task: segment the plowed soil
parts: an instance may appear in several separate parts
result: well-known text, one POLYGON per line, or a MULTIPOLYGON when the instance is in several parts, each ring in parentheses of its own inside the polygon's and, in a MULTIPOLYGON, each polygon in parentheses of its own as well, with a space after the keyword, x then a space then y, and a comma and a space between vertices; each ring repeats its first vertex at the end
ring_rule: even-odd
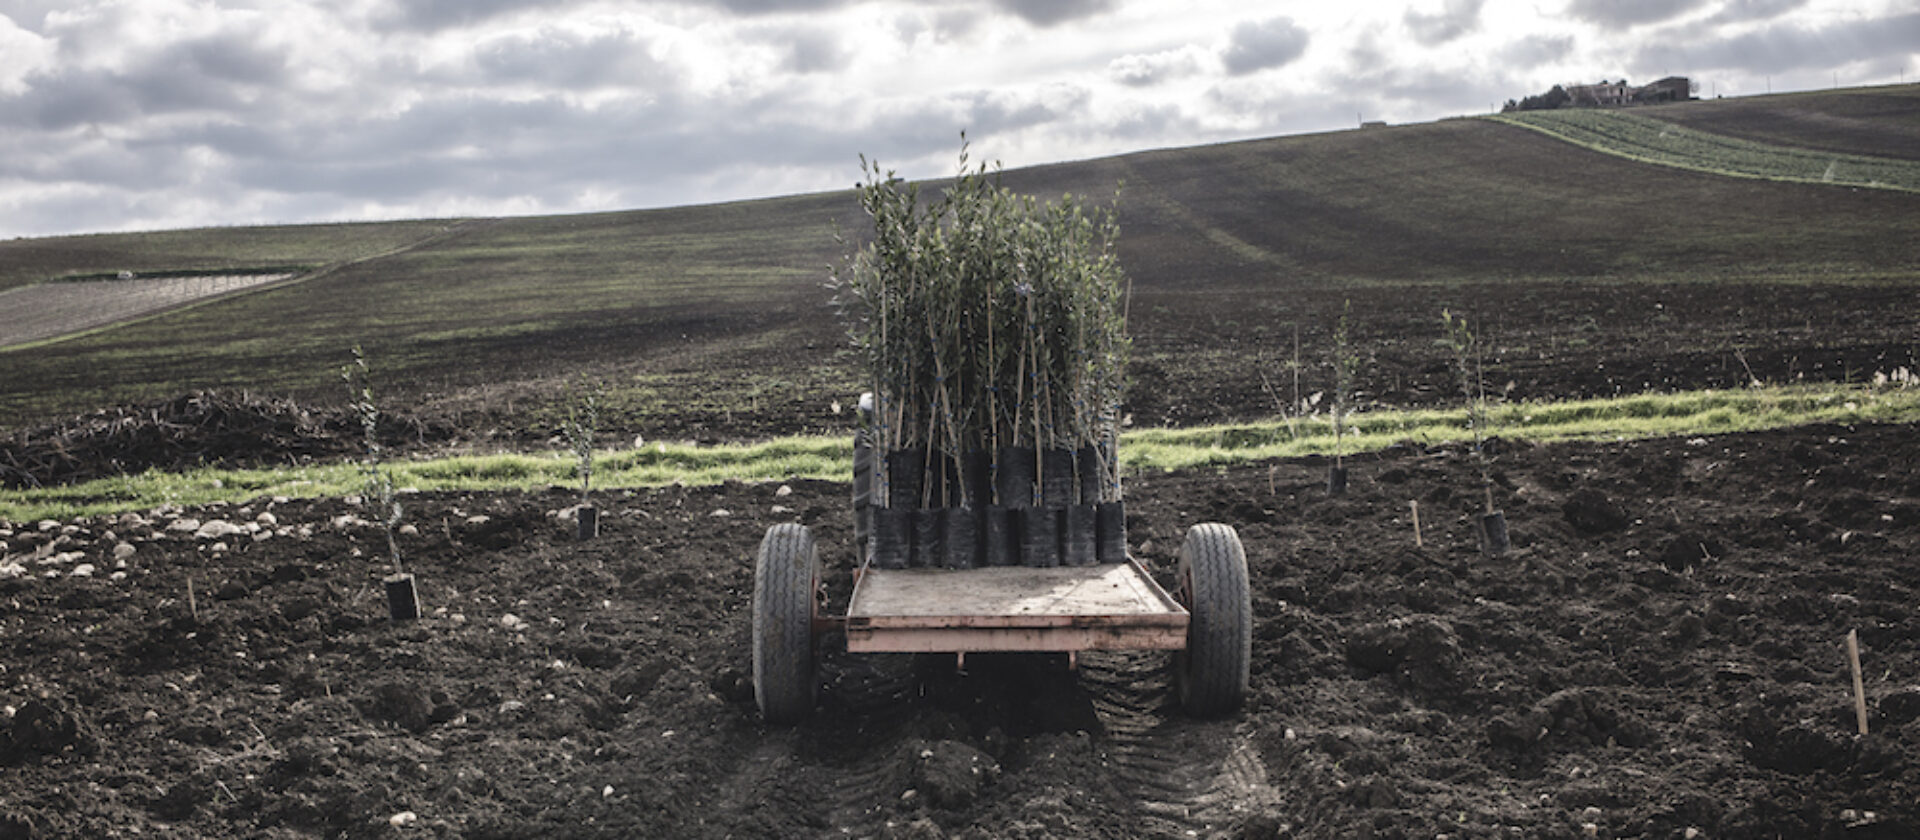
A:
POLYGON ((1494 494, 1514 537, 1508 554, 1484 557, 1471 527, 1483 494, 1465 451, 1408 445, 1352 459, 1352 492, 1328 498, 1323 460, 1136 477, 1128 491, 1131 550, 1163 576, 1187 527, 1206 520, 1235 524, 1248 549, 1256 611, 1252 690, 1244 710, 1220 720, 1191 720, 1173 707, 1163 653, 1020 657, 850 657, 835 637, 821 640, 822 704, 804 726, 770 729, 757 718, 747 674, 751 555, 767 525, 794 520, 811 526, 826 554, 831 609, 845 606, 852 551, 844 483, 674 488, 601 495, 602 535, 575 540, 568 493, 409 496, 402 548, 428 617, 391 623, 380 580, 391 571, 383 533, 347 502, 284 500, 70 522, 11 523, 0 571, 0 837, 1709 837, 1909 837, 1920 835, 1920 485, 1915 427, 1819 427, 1688 440, 1497 447, 1494 494), (1858 734, 1845 638, 1858 631, 1870 734, 1858 734))

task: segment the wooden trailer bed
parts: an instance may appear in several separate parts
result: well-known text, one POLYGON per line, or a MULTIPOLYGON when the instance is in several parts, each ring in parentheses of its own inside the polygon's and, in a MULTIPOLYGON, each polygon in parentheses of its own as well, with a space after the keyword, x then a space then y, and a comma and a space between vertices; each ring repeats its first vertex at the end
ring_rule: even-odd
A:
POLYGON ((1185 648, 1190 615, 1132 558, 1125 563, 1083 567, 991 567, 962 570, 865 568, 857 579, 844 625, 849 653, 1124 650, 1185 648))

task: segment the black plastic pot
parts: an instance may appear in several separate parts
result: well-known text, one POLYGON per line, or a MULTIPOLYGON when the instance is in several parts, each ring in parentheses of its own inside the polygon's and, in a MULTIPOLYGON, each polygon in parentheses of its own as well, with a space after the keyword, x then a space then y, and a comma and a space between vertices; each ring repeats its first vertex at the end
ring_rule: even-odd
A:
POLYGON ((1062 564, 1069 566, 1089 566, 1097 564, 1097 527, 1096 506, 1092 504, 1075 504, 1067 507, 1064 513, 1065 528, 1062 537, 1062 564))
POLYGON ((1054 567, 1060 564, 1058 536, 1058 510, 1044 507, 1022 509, 1016 512, 1021 538, 1021 565, 1029 567, 1054 567))
POLYGON ((941 541, 942 509, 923 509, 910 512, 912 527, 912 551, 907 564, 913 568, 936 567, 943 561, 941 541))
POLYGON ((909 536, 911 529, 910 510, 899 508, 884 507, 872 509, 872 558, 874 566, 884 569, 902 569, 908 566, 911 554, 912 542, 909 536))
POLYGON ((966 453, 963 459, 962 484, 964 493, 959 504, 979 510, 983 510, 993 502, 993 454, 982 450, 974 450, 966 453))
POLYGON ((1043 505, 1052 508, 1062 508, 1075 502, 1077 498, 1074 488, 1076 482, 1074 453, 1070 450, 1051 449, 1044 452, 1040 475, 1042 487, 1041 499, 1043 505))
POLYGON ((888 476, 888 507, 906 510, 918 508, 922 506, 926 452, 919 449, 889 451, 885 457, 888 476))
POLYGON ((1124 501, 1117 500, 1099 504, 1096 508, 1096 537, 1097 543, 1096 558, 1100 564, 1125 563, 1127 556, 1124 501))
POLYGON ((1076 452, 1076 458, 1078 501, 1084 504, 1098 504, 1102 499, 1105 470, 1100 449, 1089 445, 1076 452))
POLYGON ((576 538, 581 541, 590 540, 596 538, 599 532, 598 525, 597 508, 591 505, 582 505, 577 509, 576 532, 576 538))
POLYGON ((1030 507, 1033 502, 1033 487, 1036 462, 1034 449, 1024 447, 1003 447, 998 453, 993 479, 999 502, 1003 506, 1016 509, 1030 507))
POLYGON ((1483 552, 1490 556, 1497 556, 1506 552, 1510 546, 1507 525, 1502 512, 1495 511, 1479 517, 1483 552))
POLYGON ((1329 468, 1327 483, 1327 490, 1329 495, 1336 496, 1344 495, 1347 491, 1348 483, 1348 469, 1344 466, 1334 466, 1329 468))
POLYGON ((384 581, 389 607, 390 618, 394 621, 411 621, 420 618, 420 606, 415 578, 412 574, 402 573, 386 577, 384 581))
POLYGON ((944 567, 955 569, 971 569, 981 565, 979 544, 980 518, 976 509, 969 507, 950 507, 940 511, 943 515, 942 535, 945 550, 944 567))
POLYGON ((1015 530, 1013 509, 995 504, 984 509, 982 519, 983 546, 982 557, 984 564, 990 566, 1012 566, 1018 564, 1019 548, 1013 537, 1015 530))

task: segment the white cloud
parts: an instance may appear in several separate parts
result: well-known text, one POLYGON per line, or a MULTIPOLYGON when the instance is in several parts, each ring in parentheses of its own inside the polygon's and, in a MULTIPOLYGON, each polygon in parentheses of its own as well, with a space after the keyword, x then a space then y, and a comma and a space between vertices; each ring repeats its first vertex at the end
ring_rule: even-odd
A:
POLYGON ((1168 81, 1192 76, 1201 72, 1203 67, 1202 52, 1198 47, 1190 46, 1148 54, 1135 54, 1123 56, 1110 62, 1107 69, 1110 77, 1121 84, 1134 87, 1151 87, 1168 81))

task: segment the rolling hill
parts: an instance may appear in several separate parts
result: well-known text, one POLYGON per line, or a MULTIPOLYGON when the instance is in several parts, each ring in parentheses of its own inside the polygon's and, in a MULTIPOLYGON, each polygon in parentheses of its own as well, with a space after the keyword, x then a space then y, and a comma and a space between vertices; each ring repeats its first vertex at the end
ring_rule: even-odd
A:
MULTIPOLYGON (((1565 397, 1803 378, 1839 379, 1915 362, 1914 282, 1920 279, 1920 194, 1731 178, 1618 159, 1491 119, 1460 119, 1151 152, 1004 172, 1007 185, 1045 197, 1067 192, 1104 198, 1119 190, 1122 259, 1134 281, 1135 388, 1129 406, 1137 423, 1179 425, 1270 413, 1325 378, 1319 359, 1338 309, 1350 299, 1365 361, 1362 388, 1373 402, 1410 406, 1448 400, 1448 377, 1435 342, 1442 308, 1469 315, 1494 347, 1490 367, 1512 397, 1565 397)), ((320 265, 303 279, 62 340, 0 351, 8 374, 0 426, 17 430, 103 405, 154 401, 194 388, 245 389, 331 405, 344 401, 337 373, 355 344, 367 349, 390 407, 513 439, 546 439, 570 384, 590 378, 610 386, 611 427, 700 439, 844 428, 855 382, 825 280, 864 220, 849 191, 697 207, 567 216, 218 229, 14 240, 0 244, 0 290, 76 274, 275 264, 320 265)), ((1905 160, 1920 157, 1920 85, 1671 104, 1638 114, 1751 141, 1905 160)))

